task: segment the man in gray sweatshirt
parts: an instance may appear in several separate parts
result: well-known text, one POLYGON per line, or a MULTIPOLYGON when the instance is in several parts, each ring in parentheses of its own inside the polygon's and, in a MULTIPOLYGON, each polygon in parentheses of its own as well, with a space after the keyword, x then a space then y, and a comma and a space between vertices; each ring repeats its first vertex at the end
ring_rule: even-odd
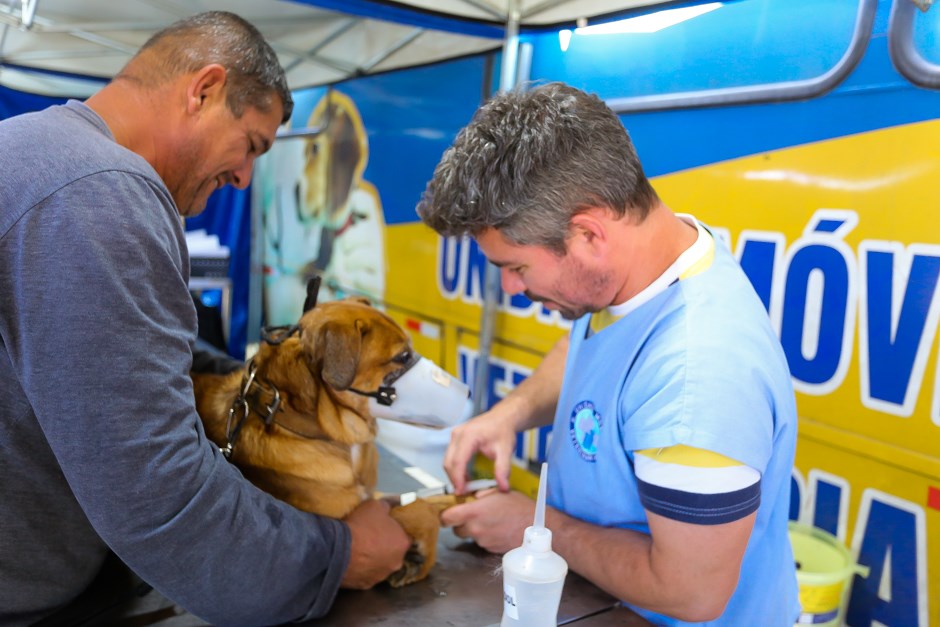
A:
POLYGON ((279 125, 290 117, 292 101, 277 57, 255 28, 231 13, 209 12, 178 22, 152 37, 112 82, 84 103, 76 101, 0 122, 0 515, 0 625, 30 624, 65 607, 89 586, 111 552, 159 592, 201 618, 215 624, 272 624, 318 617, 327 612, 339 587, 368 588, 399 568, 409 541, 380 502, 367 502, 343 522, 303 513, 254 488, 208 442, 195 410, 189 374, 197 317, 188 289, 189 263, 180 216, 199 214, 212 191, 224 185, 248 186, 254 160, 269 148, 279 125))

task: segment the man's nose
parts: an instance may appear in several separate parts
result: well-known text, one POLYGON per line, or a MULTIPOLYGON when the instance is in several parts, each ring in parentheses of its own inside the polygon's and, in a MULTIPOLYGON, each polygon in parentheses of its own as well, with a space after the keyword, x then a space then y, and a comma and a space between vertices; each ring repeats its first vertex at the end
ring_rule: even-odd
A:
POLYGON ((251 181, 251 176, 254 160, 253 158, 248 158, 242 166, 232 171, 231 184, 238 189, 246 189, 251 181))
POLYGON ((514 295, 523 292, 525 288, 524 284, 517 274, 505 268, 500 268, 501 286, 503 291, 511 295, 514 295))

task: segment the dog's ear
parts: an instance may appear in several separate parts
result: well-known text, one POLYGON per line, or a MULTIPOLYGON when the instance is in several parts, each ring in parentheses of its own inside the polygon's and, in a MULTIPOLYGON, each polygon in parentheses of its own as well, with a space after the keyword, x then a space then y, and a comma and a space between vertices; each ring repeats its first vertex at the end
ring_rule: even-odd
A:
POLYGON ((330 211, 335 213, 347 203, 353 187, 357 165, 362 158, 362 153, 359 139, 356 132, 356 127, 349 114, 344 108, 335 112, 328 131, 331 143, 329 170, 330 211))
POLYGON ((358 367, 361 349, 362 339, 361 321, 357 320, 354 324, 342 323, 333 321, 323 324, 312 339, 316 343, 315 350, 311 354, 318 355, 321 366, 321 376, 326 383, 337 390, 346 390, 351 386, 355 378, 358 367))

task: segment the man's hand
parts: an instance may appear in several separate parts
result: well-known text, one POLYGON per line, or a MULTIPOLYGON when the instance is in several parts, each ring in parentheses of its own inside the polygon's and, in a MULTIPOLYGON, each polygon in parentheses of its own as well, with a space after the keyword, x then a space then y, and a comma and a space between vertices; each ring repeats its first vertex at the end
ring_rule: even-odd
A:
POLYGON ((402 566, 404 556, 411 544, 411 540, 396 521, 389 516, 389 503, 376 500, 368 500, 357 507, 345 520, 351 531, 351 550, 349 563, 341 584, 342 588, 367 589, 384 580, 402 566))
POLYGON ((453 484, 457 494, 462 494, 466 485, 468 464, 475 453, 480 452, 494 462, 494 476, 500 489, 505 492, 509 490, 510 459, 515 445, 515 431, 510 416, 504 415, 507 405, 501 402, 488 411, 465 423, 454 428, 451 434, 451 440, 445 455, 444 468, 453 484))
POLYGON ((568 347, 568 337, 563 335, 556 343, 533 374, 514 388, 510 394, 487 411, 466 423, 454 428, 444 462, 444 467, 457 493, 461 494, 465 488, 467 477, 467 466, 474 454, 479 452, 494 461, 494 475, 501 492, 509 491, 510 460, 516 443, 516 433, 528 429, 551 424, 561 387, 568 347))
POLYGON ((446 526, 453 526, 455 535, 464 538, 471 538, 484 549, 494 553, 504 553, 522 544, 525 527, 533 525, 535 506, 535 501, 518 492, 501 493, 494 489, 479 492, 476 500, 449 508, 441 514, 441 523, 446 526))

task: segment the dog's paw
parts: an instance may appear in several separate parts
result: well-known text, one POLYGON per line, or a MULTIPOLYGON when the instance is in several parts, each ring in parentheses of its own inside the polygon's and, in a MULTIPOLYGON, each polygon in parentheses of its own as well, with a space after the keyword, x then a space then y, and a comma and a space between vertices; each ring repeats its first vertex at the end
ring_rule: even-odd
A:
POLYGON ((396 588, 404 586, 424 578, 427 574, 427 570, 425 566, 427 560, 424 553, 417 543, 413 543, 404 556, 404 564, 400 569, 388 577, 387 581, 392 587, 396 588))
POLYGON ((418 500, 406 506, 393 508, 390 514, 403 528, 412 539, 411 547, 404 557, 404 566, 387 579, 392 587, 399 587, 422 580, 428 575, 436 560, 437 539, 440 526, 439 513, 436 507, 423 499, 418 500))

